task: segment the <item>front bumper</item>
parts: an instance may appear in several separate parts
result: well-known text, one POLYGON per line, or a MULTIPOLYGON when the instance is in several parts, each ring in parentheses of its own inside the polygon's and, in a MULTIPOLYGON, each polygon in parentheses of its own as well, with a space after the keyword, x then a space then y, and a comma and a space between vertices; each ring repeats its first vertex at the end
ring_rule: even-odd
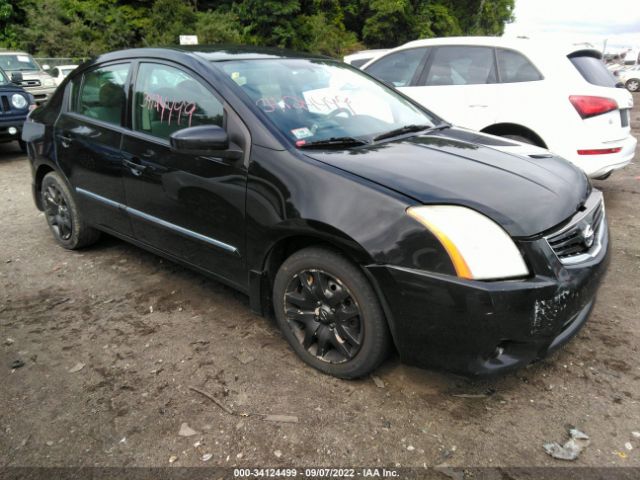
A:
POLYGON ((558 349, 573 337, 585 323, 594 304, 596 293, 608 263, 608 230, 604 231, 600 252, 587 262, 572 266, 565 266, 560 262, 544 239, 520 243, 522 247, 539 260, 532 270, 540 272, 528 279, 489 282, 464 280, 456 277, 391 266, 373 265, 366 267, 382 300, 402 362, 422 367, 433 367, 473 376, 497 374, 531 363, 558 349))
POLYGON ((39 106, 47 102, 56 90, 57 86, 49 87, 45 87, 39 86, 41 87, 25 87, 25 90, 29 93, 33 95, 35 103, 39 106))
POLYGON ((24 122, 26 118, 26 114, 20 117, 4 118, 0 118, 0 141, 2 142, 21 139, 21 134, 24 122), (17 129, 15 134, 8 133, 11 127, 17 129))

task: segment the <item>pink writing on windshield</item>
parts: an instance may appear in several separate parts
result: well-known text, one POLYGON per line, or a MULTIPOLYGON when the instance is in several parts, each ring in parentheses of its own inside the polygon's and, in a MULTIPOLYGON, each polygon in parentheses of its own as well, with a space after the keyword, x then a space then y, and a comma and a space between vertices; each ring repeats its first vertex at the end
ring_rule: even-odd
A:
POLYGON ((356 114, 351 104, 351 99, 346 96, 336 96, 330 97, 325 96, 319 97, 307 96, 307 101, 293 96, 283 96, 278 99, 274 97, 264 97, 260 98, 256 101, 256 105, 266 112, 269 113, 279 110, 302 110, 323 111, 330 112, 339 109, 347 109, 352 114, 356 114))
POLYGON ((176 100, 171 100, 167 97, 163 97, 159 94, 145 93, 143 102, 141 107, 160 112, 160 122, 166 122, 171 126, 172 118, 179 126, 184 118, 188 119, 187 125, 191 127, 192 116, 196 109, 196 103, 176 100))

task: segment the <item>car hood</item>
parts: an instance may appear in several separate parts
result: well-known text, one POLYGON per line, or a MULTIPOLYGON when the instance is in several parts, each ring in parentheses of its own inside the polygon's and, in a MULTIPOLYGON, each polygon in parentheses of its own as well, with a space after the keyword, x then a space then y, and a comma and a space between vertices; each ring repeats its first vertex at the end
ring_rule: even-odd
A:
POLYGON ((513 237, 530 237, 550 229, 572 216, 586 200, 591 188, 584 173, 568 162, 543 149, 463 129, 449 128, 432 133, 344 151, 305 150, 307 156, 382 185, 424 204, 456 204, 475 209, 496 221, 513 237), (508 152, 531 151, 531 156, 508 152))

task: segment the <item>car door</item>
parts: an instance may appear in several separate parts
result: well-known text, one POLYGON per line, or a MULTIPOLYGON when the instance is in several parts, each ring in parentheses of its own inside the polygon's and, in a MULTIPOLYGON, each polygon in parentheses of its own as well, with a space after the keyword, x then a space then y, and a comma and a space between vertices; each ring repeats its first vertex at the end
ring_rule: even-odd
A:
POLYGON ((226 129, 233 145, 247 154, 250 142, 247 130, 237 116, 201 78, 183 67, 167 63, 144 61, 139 64, 132 88, 132 111, 130 128, 122 140, 125 168, 124 182, 128 208, 136 237, 152 247, 175 256, 193 265, 219 275, 239 286, 247 285, 243 264, 245 233, 246 156, 233 160, 226 158, 179 153, 171 150, 169 138, 172 133, 187 128, 202 125, 217 125, 226 129))
POLYGON ((454 124, 478 130, 494 123, 497 109, 498 91, 493 47, 458 45, 435 47, 416 85, 399 89, 446 120, 454 124))
POLYGON ((125 202, 122 174, 122 156, 120 150, 126 106, 126 93, 125 86, 131 70, 131 62, 124 62, 99 66, 77 77, 69 83, 67 95, 68 102, 67 107, 59 117, 54 127, 55 146, 58 163, 74 188, 79 206, 92 223, 106 230, 125 235, 132 235, 131 225, 123 207, 125 202))

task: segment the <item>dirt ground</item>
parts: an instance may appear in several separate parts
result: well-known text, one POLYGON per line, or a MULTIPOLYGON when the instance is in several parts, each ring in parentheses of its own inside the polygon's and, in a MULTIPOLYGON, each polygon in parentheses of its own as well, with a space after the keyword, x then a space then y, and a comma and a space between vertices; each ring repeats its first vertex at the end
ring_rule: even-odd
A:
MULTIPOLYGON (((606 180, 593 183, 604 192, 612 238, 612 262, 590 321, 580 334, 560 352, 535 365, 495 380, 479 381, 404 366, 392 357, 371 378, 345 382, 317 373, 296 358, 272 321, 251 314, 246 297, 224 286, 114 238, 105 237, 96 247, 72 253, 56 246, 43 217, 31 201, 29 164, 16 145, 0 145, 0 381, 0 466, 168 466, 186 466, 241 466, 245 467, 340 466, 640 466, 640 440, 631 433, 640 431, 640 170, 639 160, 606 180), (591 443, 574 464, 553 459, 544 452, 543 443, 567 441, 567 428, 573 426, 589 434, 591 443), (266 421, 263 414, 296 416, 297 423, 266 421), (191 436, 179 436, 182 422, 198 433, 191 436), (209 393, 228 411, 191 388, 209 393), (14 360, 24 361, 22 368, 11 369, 14 360)), ((640 107, 631 113, 634 132, 640 138, 640 107)))

